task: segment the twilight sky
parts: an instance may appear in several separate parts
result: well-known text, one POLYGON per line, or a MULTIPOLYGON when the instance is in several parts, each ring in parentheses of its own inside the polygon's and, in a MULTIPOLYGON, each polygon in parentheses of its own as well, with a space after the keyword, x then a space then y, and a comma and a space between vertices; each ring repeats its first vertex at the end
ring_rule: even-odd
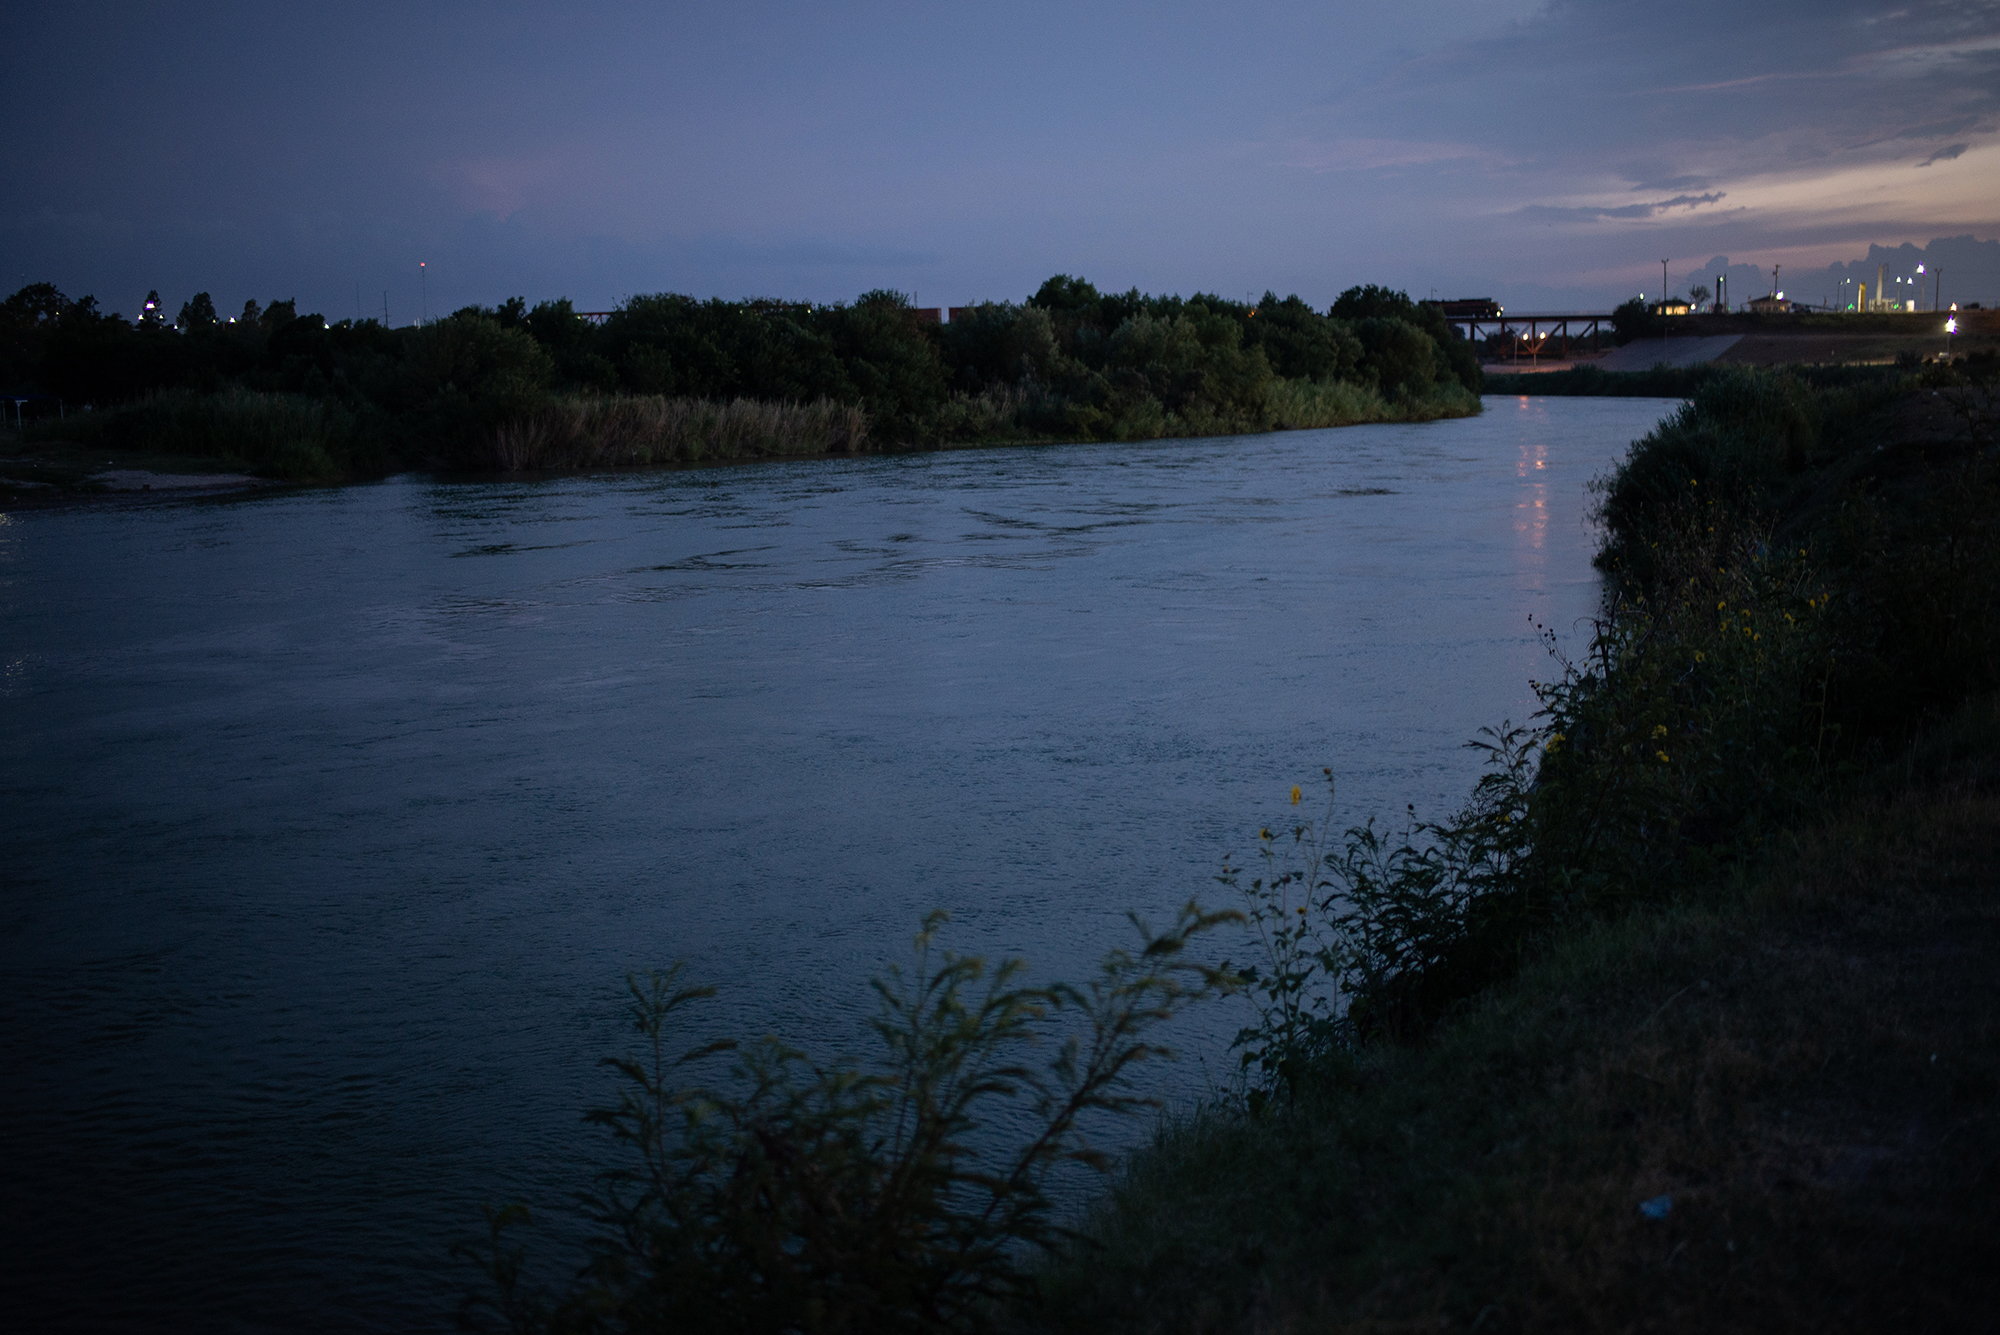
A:
POLYGON ((518 294, 602 309, 642 291, 841 300, 889 286, 931 305, 1024 297, 1054 271, 1148 291, 1295 292, 1322 306, 1353 282, 1498 298, 1516 310, 1594 307, 1659 287, 1663 255, 1675 290, 1729 262, 1736 298, 1764 290, 1774 263, 1789 294, 1814 300, 1881 263, 1944 266, 1945 299, 2000 302, 2000 0, 1432 0, 1428 3, 1067 3, 395 4, 74 3, 13 8, 0 101, 0 288, 43 279, 130 315, 151 287, 173 308, 201 288, 225 311, 276 296, 327 314, 416 319, 425 300, 416 264, 426 260, 429 313, 518 294))

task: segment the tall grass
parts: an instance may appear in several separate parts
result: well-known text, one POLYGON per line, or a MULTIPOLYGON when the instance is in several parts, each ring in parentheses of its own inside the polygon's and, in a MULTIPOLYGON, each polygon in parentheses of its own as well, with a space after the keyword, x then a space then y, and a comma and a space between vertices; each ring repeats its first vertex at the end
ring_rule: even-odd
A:
POLYGON ((492 467, 507 471, 627 465, 858 452, 867 445, 868 419, 862 407, 823 399, 804 404, 738 399, 726 402, 656 396, 580 396, 558 399, 494 426, 486 443, 485 456, 492 467))
POLYGON ((204 458, 269 477, 300 481, 331 480, 379 470, 386 458, 389 425, 377 410, 331 398, 231 388, 214 394, 181 389, 157 393, 136 403, 109 410, 73 414, 62 420, 34 424, 25 433, 32 440, 72 443, 93 448, 204 458))

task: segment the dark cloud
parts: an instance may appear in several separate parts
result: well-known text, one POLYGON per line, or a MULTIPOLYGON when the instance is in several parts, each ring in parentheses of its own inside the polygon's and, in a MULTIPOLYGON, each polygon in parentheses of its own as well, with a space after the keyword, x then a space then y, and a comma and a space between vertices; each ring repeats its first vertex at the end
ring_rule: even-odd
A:
POLYGON ((1927 167, 1938 161, 1948 161, 1956 159, 1966 151, 1969 145, 1962 142, 1949 145, 1934 152, 1927 158, 1915 165, 1919 167, 1927 167))

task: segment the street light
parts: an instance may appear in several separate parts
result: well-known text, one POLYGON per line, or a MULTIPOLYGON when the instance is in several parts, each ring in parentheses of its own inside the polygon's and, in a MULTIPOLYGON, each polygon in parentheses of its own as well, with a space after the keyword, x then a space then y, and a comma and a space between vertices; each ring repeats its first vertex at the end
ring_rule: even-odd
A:
POLYGON ((1666 309, 1668 286, 1668 260, 1664 257, 1661 262, 1663 273, 1661 309, 1663 343, 1668 339, 1668 326, 1666 322, 1666 309))
POLYGON ((1926 274, 1926 269, 1925 265, 1920 263, 1915 270, 1917 276, 1918 296, 1918 307, 1921 311, 1922 286, 1923 288, 1922 276, 1926 274))
POLYGON ((1944 329, 1947 334, 1947 361, 1951 355, 1951 340, 1957 329, 1957 322, 1955 315, 1948 318, 1944 329))

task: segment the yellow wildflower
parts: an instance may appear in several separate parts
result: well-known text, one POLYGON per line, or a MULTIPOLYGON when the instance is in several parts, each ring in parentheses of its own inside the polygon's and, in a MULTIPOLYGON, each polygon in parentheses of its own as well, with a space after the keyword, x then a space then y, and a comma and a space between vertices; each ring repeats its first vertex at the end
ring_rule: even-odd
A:
POLYGON ((1294 785, 1291 790, 1291 804, 1295 806, 1300 803, 1302 796, 1302 791, 1299 785, 1294 785))
POLYGON ((1662 764, 1669 763, 1669 757, 1667 753, 1662 750, 1658 750, 1655 754, 1662 764))

